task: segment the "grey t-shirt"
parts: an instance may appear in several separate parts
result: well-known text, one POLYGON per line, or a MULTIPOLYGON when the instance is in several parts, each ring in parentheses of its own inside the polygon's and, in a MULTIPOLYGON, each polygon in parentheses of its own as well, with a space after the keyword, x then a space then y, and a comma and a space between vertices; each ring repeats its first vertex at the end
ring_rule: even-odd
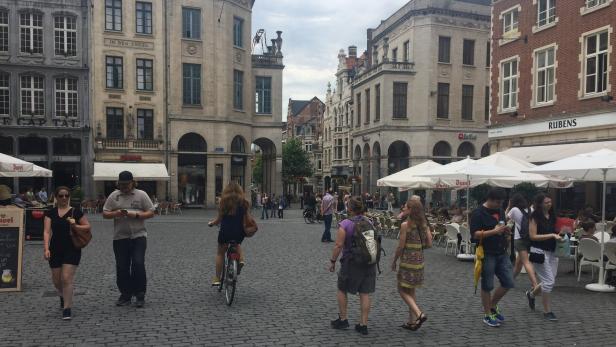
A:
MULTIPOLYGON (((134 189, 129 194, 123 194, 120 190, 116 190, 109 195, 102 210, 110 212, 116 210, 125 209, 131 212, 137 212, 154 211, 154 206, 150 198, 144 191, 138 189, 134 189)), ((114 240, 130 238, 147 237, 147 232, 145 226, 145 220, 141 219, 122 217, 114 218, 114 240)))

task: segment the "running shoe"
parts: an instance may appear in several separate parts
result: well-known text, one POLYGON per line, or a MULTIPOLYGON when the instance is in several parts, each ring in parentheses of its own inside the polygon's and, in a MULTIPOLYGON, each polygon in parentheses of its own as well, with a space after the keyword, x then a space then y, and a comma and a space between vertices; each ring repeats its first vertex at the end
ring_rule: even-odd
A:
POLYGON ((219 277, 218 276, 214 276, 212 282, 212 286, 219 286, 221 283, 221 281, 219 277))
POLYGON ((543 313, 544 319, 551 321, 559 321, 553 312, 543 313))
POLYGON ((501 323, 499 322, 495 316, 495 314, 491 314, 489 315, 485 315, 483 321, 485 324, 491 327, 500 327, 501 323))
POLYGON ((501 312, 499 307, 497 305, 496 307, 491 309, 491 311, 495 318, 501 323, 505 321, 505 319, 501 312))
POLYGON ((535 298, 532 294, 532 292, 533 291, 529 290, 525 292, 528 302, 528 304, 531 310, 534 311, 535 311, 535 298))
POLYGON ((368 332, 367 325, 363 325, 357 324, 355 326, 355 330, 361 334, 364 335, 368 335, 368 332))
POLYGON ((67 308, 63 310, 63 314, 62 319, 65 320, 71 320, 72 318, 71 308, 67 308))
POLYGON ((333 321, 331 321, 331 327, 334 329, 339 329, 337 330, 346 329, 349 327, 348 319, 342 320, 339 318, 333 321))

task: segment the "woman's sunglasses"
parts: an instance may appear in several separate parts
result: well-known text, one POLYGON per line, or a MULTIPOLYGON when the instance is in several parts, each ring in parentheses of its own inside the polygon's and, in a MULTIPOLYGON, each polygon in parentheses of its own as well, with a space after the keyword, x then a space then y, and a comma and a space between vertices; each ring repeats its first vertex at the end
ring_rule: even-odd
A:
POLYGON ((61 198, 67 198, 71 195, 67 194, 60 194, 56 197, 61 198))

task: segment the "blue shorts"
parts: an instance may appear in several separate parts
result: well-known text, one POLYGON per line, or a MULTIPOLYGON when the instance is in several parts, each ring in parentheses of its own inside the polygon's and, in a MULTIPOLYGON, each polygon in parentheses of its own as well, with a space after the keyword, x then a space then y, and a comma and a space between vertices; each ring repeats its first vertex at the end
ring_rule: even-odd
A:
POLYGON ((494 288, 494 275, 498 278, 502 287, 508 289, 514 288, 513 270, 509 255, 505 253, 501 255, 494 255, 486 254, 483 260, 483 265, 481 275, 481 289, 484 291, 491 292, 494 288))

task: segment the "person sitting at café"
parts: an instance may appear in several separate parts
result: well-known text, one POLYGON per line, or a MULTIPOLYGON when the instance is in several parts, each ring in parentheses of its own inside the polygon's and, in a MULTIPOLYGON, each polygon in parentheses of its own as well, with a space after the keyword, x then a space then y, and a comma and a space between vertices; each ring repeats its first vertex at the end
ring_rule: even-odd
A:
POLYGON ((598 241, 598 239, 593 235, 596 231, 596 223, 592 220, 587 220, 580 223, 579 222, 579 226, 583 229, 583 232, 579 239, 583 239, 587 238, 592 239, 596 241, 598 241))

